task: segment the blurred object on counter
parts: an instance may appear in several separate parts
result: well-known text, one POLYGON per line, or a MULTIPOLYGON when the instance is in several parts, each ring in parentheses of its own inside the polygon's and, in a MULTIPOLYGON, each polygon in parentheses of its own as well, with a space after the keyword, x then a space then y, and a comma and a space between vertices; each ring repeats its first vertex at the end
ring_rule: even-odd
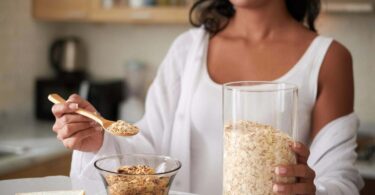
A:
POLYGON ((146 6, 155 6, 156 2, 155 1, 157 0, 143 0, 143 4, 146 6))
POLYGON ((101 4, 103 8, 109 9, 114 7, 123 6, 127 6, 130 0, 101 0, 101 4))
POLYGON ((55 40, 52 44, 49 51, 49 56, 50 64, 54 70, 57 76, 62 79, 65 79, 65 77, 85 77, 86 72, 85 69, 87 65, 87 55, 83 44, 79 37, 71 36, 69 37, 62 37, 55 40))
POLYGON ((151 6, 155 5, 155 1, 153 0, 129 0, 129 7, 134 8, 148 7, 151 6))
POLYGON ((134 60, 128 62, 125 66, 125 78, 127 82, 128 86, 129 97, 121 103, 120 109, 121 111, 120 118, 133 123, 137 122, 143 116, 144 110, 144 94, 143 94, 146 82, 146 66, 144 63, 134 60))
POLYGON ((143 7, 145 6, 145 2, 144 4, 143 0, 129 0, 129 2, 128 6, 134 8, 138 8, 143 7))
POLYGON ((72 93, 80 94, 90 101, 104 117, 114 120, 118 119, 118 110, 119 104, 125 97, 124 88, 124 82, 121 80, 98 82, 87 80, 86 70, 87 62, 86 58, 87 54, 82 43, 79 38, 72 36, 74 37, 64 37, 56 39, 51 45, 49 53, 50 64, 54 71, 56 76, 53 78, 43 78, 37 79, 36 83, 35 96, 36 106, 35 110, 37 119, 48 120, 54 120, 51 110, 52 104, 46 98, 48 94, 55 93, 61 94, 64 98, 68 98, 72 93))
POLYGON ((102 0, 102 7, 108 9, 112 8, 114 4, 114 1, 112 0, 102 0))
POLYGON ((156 4, 159 6, 164 6, 168 5, 168 0, 156 0, 156 4))
MULTIPOLYGON (((119 117, 119 107, 121 102, 126 99, 127 95, 127 89, 125 81, 121 80, 111 80, 107 81, 88 81, 84 82, 81 88, 82 91, 87 89, 87 96, 81 96, 88 100, 97 110, 103 117, 112 120, 117 120, 119 117)), ((68 97, 63 97, 66 98, 68 97)))
POLYGON ((365 134, 359 134, 357 140, 358 147, 357 145, 358 160, 363 161, 374 162, 375 164, 375 137, 371 135, 365 134))
POLYGON ((126 101, 121 103, 120 108, 121 111, 120 118, 127 121, 131 123, 135 123, 139 121, 140 120, 144 113, 144 105, 142 101, 140 99, 133 96, 130 96, 126 101))
POLYGON ((195 1, 193 0, 159 0, 157 5, 161 5, 174 6, 181 6, 190 5, 192 1, 195 1))
POLYGON ((132 96, 143 97, 143 89, 145 86, 145 82, 146 66, 143 62, 135 60, 132 60, 125 64, 125 78, 128 84, 129 95, 132 96))
POLYGON ((68 74, 63 79, 57 78, 38 78, 35 85, 34 96, 35 106, 34 108, 36 119, 43 120, 53 120, 56 118, 52 114, 51 109, 52 103, 48 101, 47 96, 52 93, 58 93, 66 97, 67 97, 71 94, 75 93, 79 94, 80 86, 84 78, 79 77, 75 77, 68 74))
POLYGON ((61 37, 54 40, 51 44, 48 55, 50 66, 54 71, 54 77, 42 78, 37 78, 35 84, 34 95, 35 107, 34 109, 36 118, 42 120, 54 120, 54 117, 51 112, 52 103, 51 103, 45 98, 52 93, 58 93, 66 97, 74 93, 79 93, 81 84, 86 78, 87 52, 80 38, 73 36, 66 37, 61 37))
POLYGON ((80 94, 84 98, 91 102, 102 116, 109 119, 113 120, 117 120, 119 116, 119 106, 122 101, 126 98, 127 94, 126 85, 123 80, 99 81, 93 81, 78 79, 69 79, 65 78, 64 80, 56 79, 50 78, 52 79, 39 79, 36 81, 35 100, 35 114, 37 119, 42 120, 49 120, 51 121, 55 119, 51 112, 52 103, 48 101, 47 96, 52 93, 56 93, 61 94, 64 98, 68 98, 72 94, 80 94))
POLYGON ((184 0, 169 0, 168 3, 168 5, 173 6, 181 6, 186 5, 186 2, 188 1, 184 0))

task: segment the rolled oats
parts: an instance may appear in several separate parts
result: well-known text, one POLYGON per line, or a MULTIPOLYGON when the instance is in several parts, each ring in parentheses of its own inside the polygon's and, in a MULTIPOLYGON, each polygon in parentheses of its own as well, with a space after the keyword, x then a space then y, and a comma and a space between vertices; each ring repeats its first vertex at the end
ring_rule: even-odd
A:
POLYGON ((121 166, 118 170, 119 175, 108 175, 105 177, 108 185, 108 193, 111 195, 167 195, 168 193, 169 183, 170 177, 163 177, 155 175, 155 170, 149 166, 143 165, 136 165, 134 166, 121 166))
POLYGON ((108 131, 115 135, 126 136, 131 136, 136 134, 139 132, 139 128, 133 125, 121 120, 118 120, 107 128, 108 131))
POLYGON ((272 188, 273 183, 295 183, 295 177, 281 177, 274 174, 275 167, 279 165, 285 165, 296 164, 296 158, 294 153, 288 145, 294 140, 285 133, 270 126, 248 121, 238 121, 234 123, 226 124, 224 128, 224 179, 223 183, 224 195, 274 195, 272 188))

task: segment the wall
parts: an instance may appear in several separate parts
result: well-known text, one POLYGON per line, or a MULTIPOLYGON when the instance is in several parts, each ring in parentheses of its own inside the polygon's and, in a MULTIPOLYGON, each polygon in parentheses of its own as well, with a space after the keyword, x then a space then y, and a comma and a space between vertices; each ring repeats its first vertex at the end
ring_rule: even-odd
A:
POLYGON ((355 109, 361 120, 360 131, 375 134, 375 75, 375 14, 326 14, 321 16, 320 20, 318 22, 318 29, 322 34, 333 37, 347 47, 351 51, 353 58, 355 82, 355 109))
POLYGON ((0 95, 0 122, 11 117, 19 117, 20 119, 31 116, 33 108, 33 91, 34 81, 37 76, 51 74, 48 67, 47 60, 47 52, 49 43, 53 37, 57 28, 52 25, 42 24, 34 21, 31 16, 31 0, 2 0, 0 3, 0 95))
POLYGON ((156 69, 163 59, 167 52, 173 40, 180 34, 188 29, 189 25, 168 25, 164 26, 154 25, 140 25, 118 24, 69 24, 64 30, 60 32, 60 36, 67 35, 76 35, 82 38, 89 49, 89 65, 88 70, 92 76, 99 79, 116 78, 123 78, 124 74, 124 65, 131 60, 140 60, 147 64, 151 70, 156 69))

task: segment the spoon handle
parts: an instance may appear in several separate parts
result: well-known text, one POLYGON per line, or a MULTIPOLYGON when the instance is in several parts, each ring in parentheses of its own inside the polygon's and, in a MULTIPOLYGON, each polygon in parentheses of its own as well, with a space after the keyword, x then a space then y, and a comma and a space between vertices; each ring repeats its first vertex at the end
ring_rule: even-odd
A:
MULTIPOLYGON (((91 112, 84 109, 78 108, 78 110, 74 112, 77 113, 81 115, 85 116, 93 120, 94 120, 100 124, 103 125, 103 120, 102 122, 101 117, 91 112)), ((48 98, 52 103, 57 104, 65 103, 67 101, 59 95, 57 94, 50 94, 48 97, 48 98)))
POLYGON ((57 104, 64 103, 67 101, 59 95, 57 94, 50 94, 48 97, 48 98, 52 103, 57 104))

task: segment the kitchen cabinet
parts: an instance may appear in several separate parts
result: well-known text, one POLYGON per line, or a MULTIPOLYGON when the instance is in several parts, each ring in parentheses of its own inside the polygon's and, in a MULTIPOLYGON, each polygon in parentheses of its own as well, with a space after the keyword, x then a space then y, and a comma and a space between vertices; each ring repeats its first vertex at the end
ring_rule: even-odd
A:
POLYGON ((114 5, 109 7, 103 6, 102 1, 100 0, 53 0, 55 1, 47 0, 33 0, 33 15, 36 20, 59 22, 63 21, 68 22, 77 22, 100 23, 120 23, 143 24, 188 24, 189 9, 190 5, 170 6, 154 6, 137 8, 133 8, 123 5, 114 5))
POLYGON ((0 175, 0 180, 8 179, 23 178, 38 177, 42 177, 56 175, 63 175, 68 176, 70 171, 71 158, 72 154, 73 153, 69 152, 65 154, 46 161, 45 162, 35 163, 30 163, 30 165, 14 171, 0 175))
POLYGON ((370 14, 374 12, 374 0, 322 0, 322 10, 323 12, 332 13, 362 13, 362 14, 366 13, 370 14))
POLYGON ((89 14, 89 10, 90 0, 52 0, 54 1, 48 0, 33 0, 32 7, 33 17, 38 20, 49 21, 87 21, 89 14))
POLYGON ((179 6, 161 6, 138 8, 120 7, 116 7, 108 9, 103 8, 98 4, 94 4, 92 7, 92 14, 90 19, 94 22, 123 22, 135 24, 181 24, 188 23, 188 19, 189 9, 185 7, 179 6))

